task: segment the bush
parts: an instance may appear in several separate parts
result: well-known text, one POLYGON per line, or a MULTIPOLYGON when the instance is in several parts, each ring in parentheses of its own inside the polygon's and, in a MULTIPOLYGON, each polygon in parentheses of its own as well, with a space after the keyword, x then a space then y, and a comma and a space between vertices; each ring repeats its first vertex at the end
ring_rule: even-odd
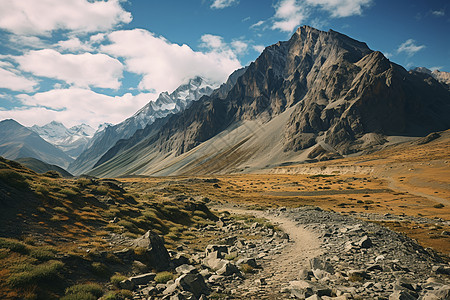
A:
POLYGON ((242 272, 247 273, 252 273, 254 272, 254 268, 251 266, 247 264, 241 264, 240 267, 239 267, 242 272))
POLYGON ((445 206, 441 203, 433 205, 434 208, 439 208, 439 209, 444 207, 445 206))
POLYGON ((80 293, 70 294, 66 295, 60 298, 62 300, 96 300, 99 298, 87 292, 78 292, 80 293))
POLYGON ((36 192, 41 194, 41 195, 45 196, 49 195, 50 191, 47 186, 40 184, 36 186, 35 189, 36 192))
POLYGON ((107 277, 110 272, 109 268, 104 264, 99 262, 94 262, 91 264, 92 270, 92 272, 97 275, 103 277, 107 277))
POLYGON ((173 274, 167 271, 162 271, 164 272, 157 273, 154 280, 158 283, 164 283, 164 284, 173 279, 173 274))
POLYGON ((66 295, 70 294, 74 294, 87 293, 92 295, 96 297, 95 300, 103 295, 102 287, 98 284, 92 283, 88 283, 86 284, 78 284, 70 287, 66 289, 65 294, 66 292, 66 295))
POLYGON ((60 173, 56 171, 52 170, 45 172, 43 175, 50 178, 60 178, 62 177, 60 173))
POLYGON ((117 273, 116 274, 112 276, 110 280, 112 284, 115 284, 113 285, 118 286, 120 282, 126 279, 127 279, 127 277, 121 274, 117 273))
POLYGON ((60 193, 65 195, 70 198, 71 197, 73 197, 77 195, 77 192, 70 188, 64 188, 59 191, 60 193))
POLYGON ((55 257, 55 255, 54 250, 47 247, 41 247, 37 248, 32 248, 30 251, 30 256, 39 260, 44 261, 45 261, 56 258, 55 257))
POLYGON ((82 187, 85 187, 91 184, 92 184, 92 180, 87 178, 80 178, 76 180, 76 184, 82 187))
POLYGON ((58 272, 64 265, 62 262, 58 261, 52 260, 36 266, 33 266, 31 270, 27 270, 19 273, 14 273, 8 278, 7 282, 10 286, 15 287, 21 287, 51 279, 56 277, 58 272))
POLYGON ((105 300, 118 300, 133 299, 133 295, 131 291, 127 290, 121 290, 119 291, 112 291, 108 293, 105 297, 102 298, 105 300))

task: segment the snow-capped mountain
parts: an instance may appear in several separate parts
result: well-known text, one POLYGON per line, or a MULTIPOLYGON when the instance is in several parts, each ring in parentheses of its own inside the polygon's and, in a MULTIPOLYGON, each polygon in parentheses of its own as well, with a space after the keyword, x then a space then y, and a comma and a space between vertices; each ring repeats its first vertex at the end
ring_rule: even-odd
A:
POLYGON ((161 93, 155 101, 151 101, 129 118, 118 124, 110 126, 103 126, 102 130, 98 129, 88 144, 85 151, 70 165, 69 170, 75 174, 80 174, 91 169, 102 156, 121 139, 126 139, 132 136, 136 131, 144 128, 149 124, 153 123, 156 119, 165 117, 170 114, 174 114, 182 111, 189 106, 192 101, 199 100, 202 96, 211 94, 218 85, 210 82, 198 76, 191 79, 185 84, 180 85, 176 90, 171 93, 165 92, 161 93))
POLYGON ((53 121, 43 126, 39 126, 35 125, 29 128, 38 134, 46 141, 54 145, 58 148, 62 150, 68 155, 73 158, 76 158, 85 149, 87 144, 94 134, 95 130, 90 126, 86 124, 82 124, 74 126, 70 128, 65 127, 61 122, 53 121))

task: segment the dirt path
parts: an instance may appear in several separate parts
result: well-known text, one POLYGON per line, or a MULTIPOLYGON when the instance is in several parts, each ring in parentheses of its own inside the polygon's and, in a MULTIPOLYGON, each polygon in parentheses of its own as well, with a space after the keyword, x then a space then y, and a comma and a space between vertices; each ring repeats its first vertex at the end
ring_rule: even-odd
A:
POLYGON ((295 221, 279 216, 269 214, 259 211, 228 208, 226 210, 232 213, 239 214, 247 214, 268 219, 272 224, 277 225, 286 233, 289 235, 289 244, 280 250, 280 253, 262 260, 263 269, 255 275, 251 276, 242 284, 237 289, 237 294, 246 295, 248 299, 280 299, 280 292, 284 287, 288 286, 289 282, 298 279, 299 271, 303 268, 309 268, 309 259, 320 255, 322 251, 320 248, 321 243, 318 235, 305 229, 303 225, 298 225, 295 221), (254 283, 256 279, 263 278, 267 284, 260 286, 254 283))

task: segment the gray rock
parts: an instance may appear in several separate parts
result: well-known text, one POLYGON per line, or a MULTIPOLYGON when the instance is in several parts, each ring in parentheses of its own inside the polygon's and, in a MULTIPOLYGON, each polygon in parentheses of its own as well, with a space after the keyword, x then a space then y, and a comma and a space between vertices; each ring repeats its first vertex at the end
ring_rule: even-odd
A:
POLYGON ((185 291, 188 291, 194 294, 195 297, 200 297, 200 295, 209 293, 209 290, 203 278, 200 274, 196 273, 198 274, 186 274, 182 275, 176 279, 175 284, 180 288, 185 291))
POLYGON ((227 245, 208 245, 205 250, 206 255, 208 255, 211 253, 216 252, 218 253, 220 258, 223 258, 223 255, 229 253, 229 246, 227 245))
POLYGON ((217 270, 223 267, 229 261, 222 258, 219 256, 222 256, 216 251, 211 253, 203 260, 203 264, 210 268, 214 270, 217 270))
POLYGON ((403 290, 396 290, 398 291, 394 291, 389 297, 389 300, 416 300, 417 298, 413 296, 408 292, 403 290))
POLYGON ((291 293, 291 296, 297 298, 304 299, 313 295, 314 293, 313 288, 314 286, 309 282, 303 280, 299 280, 297 281, 293 281, 289 282, 289 286, 288 288, 291 293))
POLYGON ((156 273, 145 273, 147 274, 142 274, 128 278, 134 285, 144 285, 155 279, 156 273))
POLYGON ((240 274, 240 272, 238 268, 233 264, 230 262, 226 262, 220 269, 215 272, 219 275, 225 276, 229 276, 235 274, 240 274))
POLYGON ((322 298, 316 294, 313 295, 305 299, 306 300, 321 300, 322 298))
POLYGON ((133 290, 135 286, 133 282, 132 281, 128 279, 125 279, 120 282, 119 283, 119 287, 122 289, 129 290, 133 290))
POLYGON ((177 273, 184 274, 193 273, 197 273, 198 271, 195 267, 191 265, 184 264, 180 266, 179 266, 175 269, 177 273))
POLYGON ((247 264, 252 267, 254 268, 258 268, 258 265, 255 259, 253 258, 241 258, 243 259, 239 259, 236 263, 236 265, 247 264))
POLYGON ((170 263, 170 256, 164 244, 163 238, 150 230, 141 237, 134 240, 132 244, 136 247, 146 248, 144 259, 147 264, 159 271, 161 270, 165 270, 169 267, 170 263))

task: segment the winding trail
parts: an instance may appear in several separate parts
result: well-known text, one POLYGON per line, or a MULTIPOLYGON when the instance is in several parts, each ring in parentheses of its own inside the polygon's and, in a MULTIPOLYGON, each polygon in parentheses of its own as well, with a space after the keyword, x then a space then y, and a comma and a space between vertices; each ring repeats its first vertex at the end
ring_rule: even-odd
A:
POLYGON ((309 268, 309 260, 314 257, 318 256, 323 252, 320 248, 321 243, 318 235, 315 233, 306 229, 303 225, 299 225, 293 220, 283 217, 259 211, 230 208, 225 209, 231 213, 238 214, 247 214, 268 219, 271 223, 280 227, 283 231, 289 235, 289 242, 280 252, 269 259, 259 260, 263 268, 261 271, 245 280, 244 283, 237 288, 237 294, 245 295, 247 299, 280 299, 280 293, 283 288, 288 286, 290 281, 298 279, 299 271, 303 268, 309 268), (254 281, 260 278, 265 279, 267 285, 257 286, 254 281))

